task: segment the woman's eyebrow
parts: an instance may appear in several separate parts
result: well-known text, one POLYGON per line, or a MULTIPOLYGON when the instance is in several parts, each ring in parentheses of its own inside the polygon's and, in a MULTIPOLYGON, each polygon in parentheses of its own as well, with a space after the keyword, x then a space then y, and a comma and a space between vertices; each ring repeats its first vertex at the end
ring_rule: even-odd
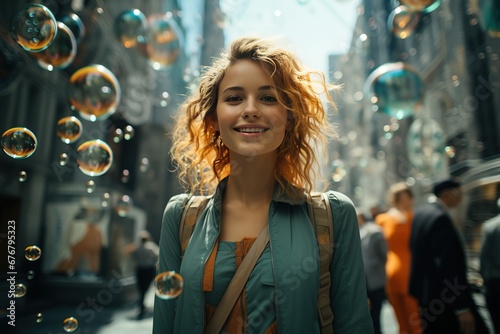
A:
MULTIPOLYGON (((242 91, 246 90, 242 87, 240 86, 231 86, 226 88, 221 92, 224 93, 228 91, 242 91)), ((273 86, 269 85, 265 85, 258 88, 259 91, 271 90, 275 90, 277 89, 273 86)))

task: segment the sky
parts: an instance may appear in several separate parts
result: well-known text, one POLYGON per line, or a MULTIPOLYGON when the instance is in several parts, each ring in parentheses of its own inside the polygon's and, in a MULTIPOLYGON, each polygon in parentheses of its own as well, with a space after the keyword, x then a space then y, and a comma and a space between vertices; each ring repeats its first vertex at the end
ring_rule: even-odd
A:
POLYGON ((333 54, 345 54, 349 49, 357 16, 356 8, 360 0, 220 0, 221 9, 227 16, 225 32, 226 43, 228 44, 237 37, 248 35, 267 37, 281 36, 284 42, 295 51, 306 65, 321 70, 326 74, 328 70, 328 55, 333 54))

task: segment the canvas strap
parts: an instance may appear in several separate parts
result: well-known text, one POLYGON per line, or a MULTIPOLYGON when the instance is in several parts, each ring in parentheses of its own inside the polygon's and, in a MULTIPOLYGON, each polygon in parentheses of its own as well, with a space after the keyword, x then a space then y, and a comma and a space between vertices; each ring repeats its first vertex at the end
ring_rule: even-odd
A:
POLYGON ((249 251, 245 256, 243 260, 229 284, 216 309, 205 329, 205 334, 219 334, 244 287, 256 263, 269 241, 268 225, 265 227, 254 242, 249 251))

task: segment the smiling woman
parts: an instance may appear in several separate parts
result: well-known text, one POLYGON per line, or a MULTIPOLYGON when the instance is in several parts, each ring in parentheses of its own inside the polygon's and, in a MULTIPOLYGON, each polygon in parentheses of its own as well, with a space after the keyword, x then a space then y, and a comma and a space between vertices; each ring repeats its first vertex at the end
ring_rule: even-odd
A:
MULTIPOLYGON (((328 122, 321 96, 325 96, 331 106, 336 107, 327 93, 332 88, 320 72, 307 70, 294 54, 277 46, 275 41, 253 38, 240 38, 232 43, 231 48, 201 75, 198 90, 181 105, 174 128, 171 155, 188 193, 172 197, 165 209, 160 240, 160 255, 157 272, 176 271, 184 278, 184 290, 177 300, 155 299, 153 333, 235 333, 244 332, 267 333, 329 333, 333 330, 342 333, 373 333, 373 328, 368 307, 356 214, 353 204, 345 195, 332 191, 323 194, 326 203, 323 212, 335 221, 335 233, 328 233, 326 246, 331 262, 325 260, 319 251, 317 233, 311 224, 317 215, 309 216, 307 199, 316 182, 315 173, 318 162, 315 152, 318 144, 324 144, 334 133, 332 125, 328 122), (211 197, 206 200, 183 254, 180 245, 184 245, 184 217, 189 216, 190 203, 198 198, 193 194, 207 194, 211 197), (228 303, 226 290, 239 283, 242 288, 241 292, 233 293, 234 304, 228 303), (239 282, 236 277, 247 267, 250 275, 239 282), (247 260, 255 255, 256 263, 246 267, 247 260), (224 309, 230 310, 227 316, 218 317, 224 309), (336 242, 335 253, 331 254, 336 242)), ((333 232, 334 228, 328 223, 322 227, 333 232)))

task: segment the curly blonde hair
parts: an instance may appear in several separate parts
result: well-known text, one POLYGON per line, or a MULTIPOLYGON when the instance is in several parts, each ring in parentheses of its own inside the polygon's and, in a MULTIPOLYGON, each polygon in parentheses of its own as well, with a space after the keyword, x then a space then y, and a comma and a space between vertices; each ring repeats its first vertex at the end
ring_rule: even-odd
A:
POLYGON ((170 154, 177 169, 179 179, 188 192, 204 194, 212 192, 219 181, 230 174, 231 165, 227 146, 217 144, 220 134, 215 130, 216 108, 220 84, 228 67, 240 60, 249 59, 259 63, 271 77, 271 81, 278 91, 278 101, 288 112, 288 125, 284 140, 277 150, 277 162, 274 174, 275 180, 283 187, 283 180, 305 191, 312 191, 319 164, 315 152, 318 143, 326 149, 327 140, 336 134, 333 126, 328 120, 321 96, 325 95, 326 101, 336 112, 336 107, 328 92, 336 87, 327 83, 324 74, 318 71, 306 69, 292 52, 275 46, 275 42, 269 39, 247 37, 234 40, 228 51, 215 60, 212 66, 205 68, 199 80, 198 90, 185 100, 179 109, 173 131, 173 140, 170 154))

